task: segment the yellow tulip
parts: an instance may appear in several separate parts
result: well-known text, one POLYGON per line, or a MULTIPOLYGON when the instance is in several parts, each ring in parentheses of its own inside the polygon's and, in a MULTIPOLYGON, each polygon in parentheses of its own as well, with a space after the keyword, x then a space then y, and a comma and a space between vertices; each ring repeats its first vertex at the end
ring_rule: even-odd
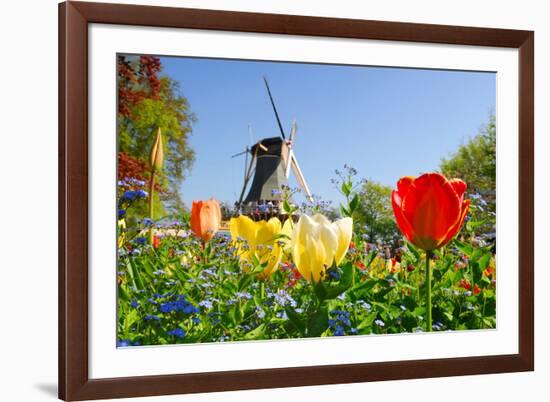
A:
POLYGON ((126 224, 125 219, 119 219, 118 222, 118 248, 121 248, 124 244, 126 236, 125 235, 126 224))
POLYGON ((291 238, 291 251, 294 262, 301 275, 308 280, 316 283, 320 280, 324 278, 326 270, 334 264, 339 265, 342 261, 349 247, 352 235, 353 220, 349 217, 338 220, 334 222, 330 222, 326 217, 320 214, 317 214, 312 217, 306 215, 302 215, 297 223, 294 227, 291 238))
POLYGON ((285 231, 289 232, 288 227, 286 230, 278 218, 272 218, 268 221, 254 221, 247 216, 241 215, 230 220, 230 229, 232 240, 236 244, 239 256, 242 262, 252 264, 256 261, 263 265, 267 264, 264 269, 258 276, 262 278, 266 278, 272 275, 277 269, 282 258, 284 245, 284 240, 278 236, 285 231))

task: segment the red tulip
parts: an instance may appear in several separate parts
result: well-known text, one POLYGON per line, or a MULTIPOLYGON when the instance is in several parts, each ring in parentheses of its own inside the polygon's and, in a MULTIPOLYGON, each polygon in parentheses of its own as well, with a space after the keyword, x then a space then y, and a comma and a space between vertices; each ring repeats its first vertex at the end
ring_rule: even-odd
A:
POLYGON ((426 173, 417 178, 409 177, 402 177, 397 184, 397 190, 392 191, 392 204, 397 224, 402 233, 412 244, 426 251, 432 251, 445 245, 456 235, 463 224, 469 208, 470 200, 464 200, 464 193, 467 187, 466 183, 459 179, 448 180, 445 176, 438 173, 426 173))
POLYGON ((191 215, 191 220, 190 224, 193 234, 203 240, 203 242, 208 242, 215 235, 219 228, 222 219, 220 206, 216 200, 212 199, 206 201, 193 201, 191 215))
POLYGON ((155 249, 158 249, 160 244, 160 240, 158 236, 154 235, 156 236, 153 236, 153 245, 155 249))
POLYGON ((481 289, 477 284, 474 286, 473 293, 474 295, 478 295, 481 291, 481 289))

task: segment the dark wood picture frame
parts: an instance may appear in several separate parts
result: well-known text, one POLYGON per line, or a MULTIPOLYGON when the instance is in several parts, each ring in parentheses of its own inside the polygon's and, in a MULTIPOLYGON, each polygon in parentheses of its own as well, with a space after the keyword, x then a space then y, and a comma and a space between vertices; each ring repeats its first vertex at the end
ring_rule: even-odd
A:
POLYGON ((73 2, 59 4, 59 398, 66 400, 77 400, 206 392, 374 381, 527 371, 534 369, 534 32, 528 31, 343 19, 130 5, 73 2), (519 354, 506 355, 301 367, 101 379, 90 379, 88 373, 88 45, 88 26, 92 23, 234 31, 365 39, 519 48, 519 261, 519 354))

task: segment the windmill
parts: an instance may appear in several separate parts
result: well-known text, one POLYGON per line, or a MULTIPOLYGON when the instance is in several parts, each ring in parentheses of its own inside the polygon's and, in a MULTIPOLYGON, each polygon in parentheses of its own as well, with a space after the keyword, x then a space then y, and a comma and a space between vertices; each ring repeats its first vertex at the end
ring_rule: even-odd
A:
POLYGON ((284 185, 288 185, 288 178, 292 169, 299 186, 309 200, 313 199, 297 160, 293 148, 296 139, 297 125, 294 120, 288 140, 285 133, 266 77, 264 77, 264 81, 280 132, 280 136, 265 138, 260 140, 240 153, 232 156, 234 157, 245 154, 245 171, 243 187, 237 205, 239 211, 248 214, 259 205, 268 205, 277 207, 282 198, 281 190, 284 185), (251 178, 252 182, 246 198, 244 196, 251 178), (248 154, 252 156, 248 164, 248 154))

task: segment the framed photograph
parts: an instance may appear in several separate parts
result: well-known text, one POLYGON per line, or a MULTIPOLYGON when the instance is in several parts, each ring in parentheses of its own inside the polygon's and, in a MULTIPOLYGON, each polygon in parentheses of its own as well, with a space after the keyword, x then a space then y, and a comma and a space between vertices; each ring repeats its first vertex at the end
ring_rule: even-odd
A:
POLYGON ((534 370, 533 260, 534 204, 534 32, 525 31, 130 5, 69 2, 59 4, 59 397, 65 401, 527 371, 534 370))

